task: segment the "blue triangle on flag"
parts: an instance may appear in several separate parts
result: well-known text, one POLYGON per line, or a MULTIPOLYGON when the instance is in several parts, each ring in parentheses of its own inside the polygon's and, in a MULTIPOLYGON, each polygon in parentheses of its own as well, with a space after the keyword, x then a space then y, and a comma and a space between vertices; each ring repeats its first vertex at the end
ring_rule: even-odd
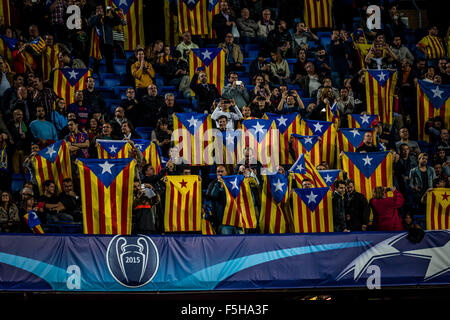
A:
POLYGON ((351 144, 354 148, 358 148, 363 142, 365 132, 373 132, 373 129, 369 128, 368 129, 358 128, 351 128, 353 129, 347 128, 341 128, 339 129, 346 138, 351 144))
POLYGON ((323 187, 325 188, 320 188, 294 189, 294 190, 300 198, 311 211, 314 211, 321 202, 326 195, 330 189, 330 187, 323 187))
POLYGON ((330 110, 335 118, 336 117, 338 116, 338 103, 336 102, 335 101, 331 107, 330 106, 330 110))
POLYGON ((264 139, 269 131, 270 131, 272 126, 273 120, 261 119, 251 119, 249 120, 245 120, 241 123, 247 128, 248 133, 249 132, 257 139, 258 143, 261 143, 264 139))
POLYGON ((228 148, 232 147, 233 148, 237 145, 238 141, 239 141, 242 134, 241 130, 228 130, 221 132, 221 134, 222 144, 228 148))
POLYGON ((306 166, 305 161, 304 154, 300 154, 297 160, 296 161, 289 170, 295 173, 306 174, 306 166))
POLYGON ((266 113, 267 117, 275 122, 277 128, 281 134, 284 134, 285 132, 296 118, 298 114, 297 113, 283 114, 266 113))
POLYGON ((332 185, 337 179, 338 178, 341 171, 338 169, 333 169, 331 170, 318 170, 319 173, 325 182, 328 187, 331 187, 332 185))
POLYGON ((79 158, 78 161, 80 161, 92 171, 107 189, 116 178, 123 170, 127 166, 133 161, 133 158, 111 159, 87 159, 79 158))
POLYGON ((231 175, 227 176, 223 176, 222 178, 226 187, 232 196, 232 197, 236 199, 239 195, 241 190, 241 185, 244 180, 244 175, 231 175))
POLYGON ((196 131, 200 128, 208 116, 207 114, 199 113, 176 113, 177 118, 179 119, 185 128, 189 131, 191 135, 194 135, 196 131))
POLYGON ((308 127, 313 131, 313 135, 318 136, 322 136, 327 129, 333 124, 332 122, 313 120, 304 120, 308 127))
POLYGON ((180 0, 183 1, 190 10, 193 10, 195 8, 197 4, 200 0, 180 0))
POLYGON ((370 128, 375 120, 378 118, 378 115, 360 114, 351 114, 351 116, 361 127, 362 128, 370 128))
POLYGON ((131 6, 134 2, 136 0, 112 0, 113 4, 118 8, 120 8, 124 11, 123 12, 125 16, 128 12, 131 6))
POLYGON ((307 152, 310 152, 319 140, 319 136, 314 136, 316 135, 310 136, 306 136, 295 134, 291 134, 291 136, 298 140, 303 146, 307 152))
POLYGON ((269 175, 267 175, 268 182, 270 185, 270 190, 272 195, 275 202, 280 203, 284 198, 287 192, 288 188, 288 178, 286 174, 282 174, 278 172, 277 173, 269 175))
POLYGON ((29 212, 28 210, 28 226, 31 228, 33 228, 41 224, 41 222, 38 216, 34 210, 30 210, 29 212))
POLYGON ((39 151, 37 154, 49 161, 53 163, 54 163, 58 155, 60 148, 61 148, 62 140, 60 140, 56 142, 39 151))
POLYGON ((216 57, 222 50, 222 48, 200 48, 196 49, 191 49, 194 54, 201 60, 203 64, 207 67, 213 62, 216 57))
POLYGON ((425 94, 435 109, 439 109, 442 105, 444 105, 447 100, 450 96, 450 85, 438 85, 420 80, 418 81, 420 89, 421 89, 425 94))
POLYGON ((58 70, 60 70, 66 79, 72 87, 76 85, 79 81, 79 80, 90 70, 86 68, 82 69, 66 68, 62 68, 58 70))
POLYGON ((105 140, 100 139, 96 140, 100 145, 110 156, 115 157, 122 149, 126 144, 128 142, 125 140, 105 140))
POLYGON ((150 140, 140 139, 134 139, 133 141, 136 148, 137 148, 142 152, 143 152, 148 148, 151 143, 151 141, 150 140))
POLYGON ((213 11, 216 6, 219 2, 219 0, 209 0, 208 5, 208 9, 210 12, 213 11))
POLYGON ((368 70, 368 72, 374 80, 375 79, 383 88, 393 73, 392 71, 383 69, 381 70, 372 69, 368 70))
POLYGON ((6 45, 10 50, 10 51, 14 51, 16 45, 18 41, 18 39, 12 38, 7 37, 3 35, 0 35, 0 38, 3 39, 3 40, 6 45))
POLYGON ((345 154, 353 163, 358 169, 366 178, 370 178, 374 172, 378 167, 385 159, 389 152, 388 151, 384 152, 367 152, 363 153, 355 152, 344 152, 345 154))

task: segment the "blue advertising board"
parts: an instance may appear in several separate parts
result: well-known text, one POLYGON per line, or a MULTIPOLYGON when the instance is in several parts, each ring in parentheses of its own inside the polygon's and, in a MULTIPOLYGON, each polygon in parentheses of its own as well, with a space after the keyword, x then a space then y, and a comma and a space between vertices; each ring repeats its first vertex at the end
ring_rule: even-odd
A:
POLYGON ((175 235, 100 236, 80 235, 0 235, 0 291, 80 291, 84 292, 113 291, 173 291, 240 290, 273 289, 357 287, 377 286, 382 287, 415 285, 420 286, 450 285, 450 230, 438 231, 426 231, 423 239, 418 243, 409 242, 406 232, 396 233, 343 233, 227 236, 175 235))

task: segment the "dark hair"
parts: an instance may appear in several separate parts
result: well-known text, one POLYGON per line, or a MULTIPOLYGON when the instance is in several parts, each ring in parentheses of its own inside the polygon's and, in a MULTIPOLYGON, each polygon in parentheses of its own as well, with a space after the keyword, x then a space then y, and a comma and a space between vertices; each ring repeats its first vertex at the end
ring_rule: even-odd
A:
POLYGON ((342 185, 346 186, 346 182, 343 180, 336 180, 333 185, 334 185, 335 188, 337 188, 340 186, 338 185, 342 185))
POLYGON ((54 184, 56 183, 52 180, 47 180, 45 181, 44 182, 43 187, 45 188, 51 186, 49 185, 54 184))

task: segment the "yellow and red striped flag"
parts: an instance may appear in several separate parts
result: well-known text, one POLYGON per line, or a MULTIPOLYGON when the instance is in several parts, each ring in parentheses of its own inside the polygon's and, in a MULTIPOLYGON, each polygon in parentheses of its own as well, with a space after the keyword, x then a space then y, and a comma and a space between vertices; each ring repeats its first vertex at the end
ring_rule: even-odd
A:
POLYGON ((288 175, 279 173, 263 176, 263 185, 261 199, 261 208, 259 222, 260 233, 267 233, 274 234, 292 232, 292 215, 289 202, 289 194, 290 188, 288 175))
POLYGON ((215 15, 217 15, 220 11, 220 6, 221 0, 208 0, 208 8, 207 12, 208 22, 208 38, 211 39, 216 39, 216 31, 213 29, 212 24, 213 19, 215 15))
POLYGON ((87 79, 91 74, 91 70, 89 69, 60 68, 60 69, 55 70, 54 78, 53 89, 58 96, 64 98, 67 106, 74 102, 74 96, 76 91, 83 90, 87 87, 87 79))
POLYGON ((365 44, 359 43, 355 43, 356 50, 358 54, 360 65, 361 68, 366 68, 365 57, 367 56, 368 52, 372 46, 372 44, 363 43, 365 44))
POLYGON ((226 204, 222 224, 225 225, 239 227, 245 229, 253 229, 257 227, 257 221, 254 201, 251 192, 249 179, 253 178, 245 178, 244 175, 231 175, 222 177, 224 187, 226 191, 226 204))
POLYGON ((303 135, 308 136, 318 136, 320 137, 319 141, 322 161, 326 161, 331 169, 335 167, 336 145, 336 127, 333 122, 312 120, 301 120, 305 125, 301 126, 304 130, 303 135))
POLYGON ((202 215, 201 184, 200 177, 196 175, 183 175, 179 176, 167 176, 165 200, 165 205, 164 224, 166 232, 197 232, 202 231, 202 215))
POLYGON ((376 144, 376 138, 373 134, 374 129, 370 128, 366 129, 360 128, 352 128, 354 129, 346 128, 341 128, 338 132, 338 153, 343 152, 341 151, 348 152, 355 152, 358 147, 362 145, 365 132, 372 132, 373 140, 375 146, 376 144))
POLYGON ((445 48, 442 39, 436 36, 428 35, 423 38, 422 38, 418 44, 418 45, 426 50, 426 55, 427 59, 436 59, 445 58, 445 48))
POLYGON ((0 16, 2 16, 4 21, 4 26, 8 27, 11 26, 12 23, 11 18, 11 9, 10 0, 0 0, 0 16))
POLYGON ((132 224, 133 187, 135 172, 135 162, 133 158, 125 158, 123 159, 78 159, 77 163, 80 179, 83 219, 83 229, 85 234, 118 234, 127 235, 131 234, 132 224))
POLYGON ((335 126, 335 128, 339 128, 340 126, 340 112, 338 108, 338 104, 336 100, 330 107, 329 103, 327 103, 326 112, 326 121, 328 122, 332 122, 335 126))
POLYGON ((96 28, 94 27, 93 27, 91 32, 90 43, 90 47, 89 56, 91 57, 95 60, 102 60, 103 58, 100 48, 100 40, 98 32, 96 28))
POLYGON ((29 44, 36 54, 42 54, 44 51, 46 47, 46 45, 45 40, 41 37, 39 35, 36 39, 32 40, 29 44))
POLYGON ((178 0, 178 23, 180 35, 188 30, 192 35, 208 35, 208 0, 178 0))
POLYGON ((311 162, 314 167, 318 166, 322 161, 322 148, 320 142, 319 136, 314 135, 308 136, 302 135, 292 134, 293 140, 293 148, 298 159, 300 154, 304 154, 307 159, 311 162))
POLYGON ((309 160, 304 154, 300 154, 296 161, 289 170, 290 174, 289 176, 290 180, 289 181, 291 187, 294 179, 299 186, 305 178, 311 180, 312 184, 319 188, 320 187, 325 187, 328 185, 325 181, 319 173, 319 172, 316 168, 309 160))
POLYGON ((303 11, 304 21, 307 26, 312 29, 319 28, 332 28, 333 24, 332 19, 332 0, 304 0, 304 6, 303 11))
MULTIPOLYGON (((192 80, 197 68, 204 68, 204 71, 207 75, 209 83, 214 84, 217 88, 220 94, 224 86, 225 76, 225 53, 223 49, 219 48, 201 48, 197 49, 192 49, 189 53, 189 75, 192 80)), ((191 94, 195 95, 192 90, 191 89, 191 94)))
POLYGON ((378 115, 362 114, 348 114, 347 117, 348 123, 348 127, 351 128, 361 128, 365 129, 372 128, 379 122, 378 117, 378 115))
POLYGON ((52 71, 56 68, 60 68, 59 52, 60 54, 61 50, 58 44, 55 44, 51 46, 46 46, 42 54, 42 66, 43 80, 46 81, 50 79, 52 71))
POLYGON ((275 125, 279 132, 279 144, 280 160, 280 164, 284 165, 293 163, 295 159, 293 159, 290 153, 289 149, 289 145, 291 134, 301 134, 301 129, 300 114, 296 113, 287 114, 283 115, 271 113, 265 113, 267 119, 274 121, 275 125))
POLYGON ((214 163, 219 164, 236 165, 238 159, 242 158, 242 150, 240 149, 240 145, 242 130, 229 130, 223 131, 215 130, 214 143, 214 163))
MULTIPOLYGON (((240 150, 250 149, 255 159, 261 163, 263 167, 271 172, 276 172, 279 164, 279 133, 273 120, 263 119, 242 120, 242 132, 240 144, 240 150)), ((241 157, 238 162, 243 159, 241 157)))
POLYGON ((366 93, 367 111, 369 114, 378 115, 381 122, 392 125, 392 116, 394 108, 394 95, 397 79, 397 72, 393 72, 389 70, 367 70, 365 73, 365 83, 366 93))
POLYGON ((97 139, 97 149, 98 159, 112 159, 131 158, 133 157, 132 150, 132 146, 125 140, 107 140, 97 139))
POLYGON ((445 123, 444 127, 449 128, 450 126, 450 85, 439 85, 418 80, 417 89, 417 101, 418 135, 418 140, 430 141, 429 136, 425 131, 425 124, 433 118, 440 117, 445 123))
POLYGON ((216 233, 216 232, 210 220, 209 221, 210 213, 210 209, 205 209, 207 210, 202 210, 202 220, 201 224, 202 234, 205 235, 215 235, 216 233))
POLYGON ((67 178, 72 178, 72 172, 70 154, 69 149, 65 140, 61 140, 52 144, 41 150, 34 156, 32 160, 38 187, 40 194, 43 194, 43 185, 45 181, 50 180, 54 181, 57 188, 58 192, 62 192, 63 180, 67 178))
POLYGON ((332 194, 331 188, 326 187, 324 188, 293 189, 293 205, 292 212, 293 210, 294 231, 295 233, 328 232, 334 232, 333 221, 332 194))
POLYGON ((134 139, 133 141, 135 145, 141 152, 146 163, 151 165, 154 169, 156 174, 160 172, 162 168, 161 153, 160 149, 158 145, 155 141, 146 140, 142 139, 134 139))
POLYGON ((376 186, 393 187, 393 157, 391 152, 374 152, 360 153, 344 152, 342 156, 342 162, 343 170, 347 173, 347 177, 355 182, 355 187, 356 191, 362 193, 369 201, 372 197, 373 190, 376 186))
POLYGON ((207 114, 199 113, 175 113, 173 116, 174 130, 172 136, 174 140, 174 146, 178 148, 179 155, 184 161, 186 163, 193 165, 209 165, 213 164, 213 156, 212 154, 213 148, 209 149, 209 145, 213 140, 213 134, 211 116, 207 114))
POLYGON ((179 30, 178 26, 177 5, 177 0, 164 0, 164 10, 165 32, 165 44, 172 46, 176 46, 179 42, 179 30))
POLYGON ((12 53, 15 49, 16 43, 17 45, 18 40, 14 38, 9 38, 3 35, 0 35, 0 55, 5 61, 6 62, 10 64, 12 63, 12 53))
MULTIPOLYGON (((145 46, 144 26, 143 11, 143 0, 107 0, 105 1, 110 4, 108 5, 114 8, 119 8, 123 10, 123 17, 125 17, 127 23, 124 27, 123 25, 125 43, 124 41, 124 51, 131 51, 135 50, 137 45, 145 46)), ((122 17, 122 13, 119 12, 119 17, 123 18, 122 17)))
POLYGON ((445 230, 450 229, 450 188, 433 188, 432 190, 428 191, 427 196, 426 218, 426 222, 427 230, 445 230))
POLYGON ((44 231, 41 225, 40 219, 34 210, 31 210, 27 212, 23 217, 25 221, 34 234, 44 234, 44 231))

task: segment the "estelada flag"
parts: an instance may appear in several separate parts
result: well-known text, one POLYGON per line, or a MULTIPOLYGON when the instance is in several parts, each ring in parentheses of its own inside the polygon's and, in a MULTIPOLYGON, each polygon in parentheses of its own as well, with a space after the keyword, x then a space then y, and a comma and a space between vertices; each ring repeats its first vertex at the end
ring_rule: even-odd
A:
POLYGON ((131 144, 124 140, 109 140, 97 139, 97 149, 98 159, 112 159, 129 158, 133 157, 131 144))
POLYGON ((429 141, 429 135, 425 133, 425 124, 434 117, 439 117, 444 121, 446 129, 450 127, 450 85, 438 85, 420 80, 418 80, 417 91, 418 139, 419 140, 429 141))
POLYGON ((179 35, 177 5, 177 0, 164 0, 164 8, 165 34, 165 44, 172 46, 176 46, 179 42, 179 35))
POLYGON ((208 35, 208 0, 178 0, 178 23, 180 35, 186 31, 188 31, 193 35, 208 35))
POLYGON ((427 192, 427 201, 426 218, 426 222, 427 230, 445 230, 450 229, 450 188, 434 188, 427 192))
POLYGON ((322 161, 321 146, 319 136, 313 135, 309 136, 294 134, 292 134, 293 140, 293 148, 297 157, 301 154, 304 154, 307 159, 311 162, 313 166, 319 165, 322 161))
POLYGON ((361 68, 366 68, 365 57, 367 56, 368 52, 372 46, 372 44, 363 43, 357 43, 355 42, 356 51, 357 51, 361 68))
POLYGON ((253 229, 257 227, 257 221, 254 202, 250 187, 249 178, 245 178, 244 175, 231 175, 222 177, 224 187, 226 191, 226 204, 222 224, 247 229, 253 229))
POLYGON ((78 159, 77 164, 80 177, 80 183, 83 218, 83 229, 85 234, 118 234, 127 235, 131 234, 132 222, 133 187, 135 172, 135 161, 131 158, 125 158, 121 159, 78 159))
POLYGON ((202 210, 202 220, 201 227, 203 236, 204 235, 214 235, 217 233, 216 232, 210 220, 209 219, 211 215, 210 210, 210 208, 205 209, 207 210, 202 210))
MULTIPOLYGON (((208 82, 216 86, 220 94, 224 86, 225 78, 225 51, 221 48, 201 48, 197 49, 192 49, 189 53, 189 76, 191 80, 198 68, 203 68, 208 78, 208 82)), ((195 95, 192 90, 191 89, 191 94, 195 95)))
POLYGON ((167 176, 166 186, 165 201, 164 226, 166 232, 197 232, 202 231, 201 225, 202 223, 202 197, 200 176, 196 175, 182 175, 180 176, 167 176))
POLYGON ((328 187, 332 187, 333 190, 333 185, 336 180, 343 180, 344 178, 343 171, 342 171, 338 169, 333 169, 329 170, 318 170, 318 172, 322 178, 325 182, 328 187))
POLYGON ((303 14, 305 25, 312 29, 319 28, 332 28, 333 24, 332 19, 332 0, 304 0, 304 10, 303 14))
POLYGON ((342 156, 342 163, 343 169, 347 174, 348 178, 354 180, 355 190, 361 193, 369 200, 372 198, 373 189, 377 186, 389 187, 392 188, 393 184, 393 160, 392 153, 388 152, 372 152, 360 153, 344 152, 342 156))
POLYGON ((277 173, 263 176, 263 185, 261 197, 261 208, 259 220, 259 228, 261 233, 269 233, 273 234, 291 232, 293 231, 292 226, 292 215, 289 202, 289 190, 290 192, 288 174, 282 174, 277 172, 277 173))
POLYGON ((65 140, 60 140, 39 151, 32 159, 34 169, 38 187, 40 194, 43 194, 43 185, 45 181, 50 180, 54 181, 57 188, 58 192, 62 192, 63 180, 67 178, 72 178, 71 162, 69 149, 65 140))
POLYGON ((213 164, 213 147, 211 142, 213 141, 213 134, 211 116, 207 114, 199 113, 175 113, 173 116, 173 120, 174 130, 172 134, 174 141, 174 146, 178 148, 179 155, 183 160, 186 163, 193 165, 209 165, 213 164))
POLYGON ((225 131, 215 130, 214 141, 214 164, 221 164, 236 165, 238 159, 242 158, 242 151, 240 147, 241 136, 242 132, 241 130, 227 130, 225 131))
POLYGON ((293 202, 292 206, 294 226, 294 232, 297 233, 326 232, 334 232, 333 221, 332 192, 330 187, 326 187, 324 188, 293 189, 293 202))
POLYGON ((320 138, 319 145, 320 143, 321 157, 322 161, 326 161, 330 167, 335 167, 336 145, 336 127, 333 122, 312 120, 301 120, 306 124, 301 128, 305 128, 303 134, 306 136, 319 136, 320 138))
POLYGON ((327 183, 323 179, 316 168, 308 159, 304 154, 300 154, 296 161, 289 170, 290 174, 290 179, 289 182, 292 187, 292 179, 294 179, 299 187, 304 179, 310 179, 313 185, 317 187, 326 187, 327 183))
POLYGON ((0 56, 3 57, 10 65, 12 62, 12 53, 15 49, 16 43, 17 45, 18 40, 14 38, 9 38, 3 35, 0 35, 0 56))
POLYGON ((340 127, 340 112, 338 108, 338 104, 336 100, 331 106, 329 105, 331 104, 327 103, 326 110, 326 121, 331 122, 335 125, 336 129, 340 127))
MULTIPOLYGON (((144 13, 143 4, 143 0, 106 0, 109 5, 114 8, 119 8, 123 10, 123 16, 126 20, 127 24, 123 26, 124 38, 124 50, 129 51, 135 50, 137 45, 141 44, 143 46, 145 45, 144 26, 143 11, 144 13)), ((121 14, 119 13, 117 14, 122 18, 121 14)))
POLYGON ((41 225, 40 219, 39 218, 34 210, 31 210, 27 212, 23 217, 25 221, 34 234, 44 234, 44 231, 41 225))
MULTIPOLYGON (((279 133, 275 126, 274 120, 262 119, 243 120, 242 123, 241 150, 250 149, 253 155, 261 163, 264 168, 272 172, 276 171, 279 164, 279 133)), ((242 158, 237 160, 238 162, 242 160, 242 158)))
POLYGON ((340 128, 338 132, 338 154, 342 151, 351 152, 355 152, 357 148, 363 144, 363 140, 365 132, 372 132, 373 140, 376 141, 376 137, 373 134, 374 129, 370 128, 366 129, 360 128, 340 128))
POLYGON ((98 31, 96 27, 93 27, 91 31, 89 57, 91 57, 95 60, 102 60, 103 58, 100 48, 100 44, 99 29, 98 31))
POLYGON ((162 168, 161 151, 157 143, 153 141, 142 139, 134 139, 133 141, 135 145, 141 152, 146 163, 151 165, 154 169, 156 174, 160 172, 162 168))
POLYGON ((4 26, 9 27, 7 26, 11 26, 11 11, 10 0, 0 0, 0 16, 2 16, 4 21, 4 26))
POLYGON ((215 15, 219 13, 220 13, 220 3, 223 1, 217 0, 208 0, 208 6, 207 10, 208 20, 208 38, 211 39, 216 39, 216 32, 213 28, 212 25, 212 21, 215 15))
POLYGON ((83 90, 87 87, 87 78, 92 75, 90 69, 61 68, 54 71, 54 78, 53 89, 58 96, 64 98, 67 106, 74 102, 74 96, 76 91, 83 90))
POLYGON ((55 45, 45 47, 43 52, 42 53, 42 64, 43 80, 45 81, 50 79, 52 71, 55 68, 59 68, 60 66, 59 54, 61 51, 60 46, 57 44, 53 44, 55 45))
POLYGON ((33 40, 29 43, 30 46, 36 54, 41 54, 45 49, 46 45, 45 40, 41 37, 39 36, 33 40))
POLYGON ((392 116, 394 109, 394 95, 397 79, 397 72, 393 72, 389 70, 367 70, 365 73, 365 81, 366 95, 367 111, 369 114, 378 115, 381 122, 392 125, 392 116))
POLYGON ((274 121, 275 125, 278 130, 279 134, 279 142, 280 160, 280 164, 284 165, 293 163, 295 159, 293 159, 291 154, 289 150, 290 146, 289 141, 290 143, 291 134, 301 134, 300 121, 300 114, 296 113, 285 114, 283 115, 271 113, 265 113, 267 119, 274 121))
POLYGON ((362 114, 349 114, 347 115, 348 123, 348 127, 351 128, 361 128, 365 129, 372 128, 378 123, 378 115, 362 114))

